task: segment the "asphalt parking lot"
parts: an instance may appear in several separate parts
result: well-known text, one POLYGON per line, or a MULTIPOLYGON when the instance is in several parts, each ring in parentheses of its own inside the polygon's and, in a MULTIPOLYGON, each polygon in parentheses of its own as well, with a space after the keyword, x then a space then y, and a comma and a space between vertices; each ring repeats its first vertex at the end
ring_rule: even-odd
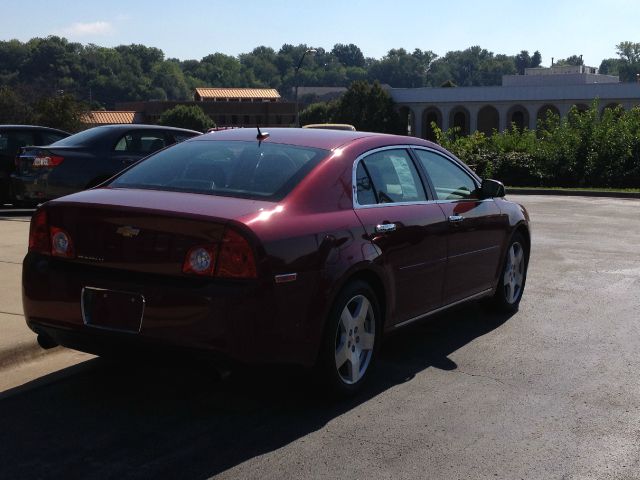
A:
MULTIPOLYGON (((640 479, 640 213, 640 200, 570 197, 512 196, 529 208, 533 223, 533 247, 527 286, 519 312, 509 317, 489 313, 474 303, 400 332, 385 342, 376 378, 362 395, 345 402, 327 403, 299 371, 243 372, 221 381, 204 365, 177 366, 114 363, 74 356, 67 367, 59 359, 74 353, 62 351, 22 366, 28 382, 0 393, 0 478, 62 477, 101 478, 237 478, 544 479, 640 479)), ((3 246, 0 281, 3 288, 19 287, 20 246, 3 246)), ((0 233, 8 226, 14 219, 0 219, 0 233)), ((0 376, 17 375, 0 369, 0 376)))

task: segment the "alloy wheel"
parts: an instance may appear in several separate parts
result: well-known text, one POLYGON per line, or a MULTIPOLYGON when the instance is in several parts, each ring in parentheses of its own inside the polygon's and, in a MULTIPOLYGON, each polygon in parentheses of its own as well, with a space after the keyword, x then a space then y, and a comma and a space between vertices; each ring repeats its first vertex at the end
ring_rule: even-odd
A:
POLYGON ((335 366, 342 381, 347 384, 355 384, 363 377, 369 365, 373 354, 375 339, 375 321, 374 308, 365 295, 356 295, 348 301, 342 311, 336 332, 335 341, 335 366))
POLYGON ((517 303, 523 288, 525 269, 525 257, 522 245, 518 242, 513 242, 510 247, 507 256, 503 278, 503 283, 505 299, 508 304, 512 304, 517 303))

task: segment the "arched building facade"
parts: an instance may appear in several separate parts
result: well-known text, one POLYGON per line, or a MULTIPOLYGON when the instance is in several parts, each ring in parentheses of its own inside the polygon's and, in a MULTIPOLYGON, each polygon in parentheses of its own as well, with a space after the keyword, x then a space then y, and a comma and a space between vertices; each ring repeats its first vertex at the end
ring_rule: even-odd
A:
POLYGON ((388 91, 401 110, 409 113, 410 134, 431 140, 435 139, 432 124, 443 130, 457 126, 463 134, 481 131, 488 135, 494 131, 502 131, 513 125, 519 128, 535 129, 539 119, 545 118, 548 112, 565 117, 574 104, 580 111, 589 108, 594 99, 598 99, 601 110, 619 105, 627 110, 640 105, 640 84, 619 82, 618 77, 597 74, 591 67, 553 67, 540 69, 529 69, 526 75, 503 76, 503 86, 482 87, 430 88, 392 88, 388 91))

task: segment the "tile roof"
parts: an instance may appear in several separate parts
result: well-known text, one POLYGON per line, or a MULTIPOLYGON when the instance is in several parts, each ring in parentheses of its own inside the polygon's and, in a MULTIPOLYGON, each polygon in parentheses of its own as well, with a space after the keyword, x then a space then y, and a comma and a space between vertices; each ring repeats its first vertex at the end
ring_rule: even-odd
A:
POLYGON ((209 99, 245 98, 254 99, 279 99, 280 95, 276 89, 264 89, 242 88, 196 88, 196 94, 202 98, 209 99))
POLYGON ((130 124, 134 123, 136 111, 91 111, 81 116, 81 121, 86 124, 98 125, 119 124, 130 124))

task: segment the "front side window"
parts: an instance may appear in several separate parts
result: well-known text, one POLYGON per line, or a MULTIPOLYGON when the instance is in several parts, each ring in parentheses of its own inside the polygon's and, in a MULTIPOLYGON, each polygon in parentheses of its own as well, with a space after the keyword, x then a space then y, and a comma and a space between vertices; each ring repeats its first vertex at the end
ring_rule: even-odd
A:
POLYGON ((419 160, 434 186, 436 194, 437 200, 456 200, 475 199, 479 198, 476 183, 470 175, 448 159, 441 155, 431 151, 415 149, 415 151, 419 160))
POLYGON ((288 194, 329 152, 321 149, 267 143, 236 141, 222 141, 207 140, 180 143, 158 153, 139 163, 110 183, 112 187, 178 191, 278 201, 288 194))
POLYGON ((427 197, 416 169, 407 151, 402 149, 391 149, 374 153, 361 160, 356 171, 357 197, 359 205, 367 205, 375 203, 390 203, 424 201, 427 197))

